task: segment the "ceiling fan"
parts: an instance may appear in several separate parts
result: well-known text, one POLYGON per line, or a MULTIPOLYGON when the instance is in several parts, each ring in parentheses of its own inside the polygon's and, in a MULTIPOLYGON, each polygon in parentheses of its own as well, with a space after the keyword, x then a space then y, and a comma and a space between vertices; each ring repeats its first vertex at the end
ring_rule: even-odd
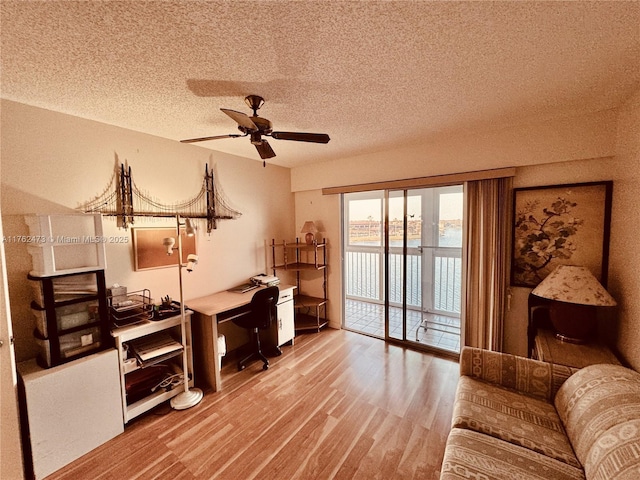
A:
MULTIPOLYGON (((275 139, 327 144, 331 140, 327 134, 296 132, 280 132, 272 130, 272 124, 268 119, 258 116, 257 112, 264 104, 264 99, 257 95, 250 95, 245 98, 245 102, 253 111, 253 115, 249 116, 241 112, 228 109, 221 108, 222 111, 238 123, 238 128, 243 134, 232 134, 212 136, 181 140, 182 143, 192 143, 227 138, 232 138, 250 136, 251 142, 256 148, 260 156, 263 160, 275 157, 276 155, 264 136, 269 136, 275 139)), ((262 162, 265 167, 267 162, 262 162)))

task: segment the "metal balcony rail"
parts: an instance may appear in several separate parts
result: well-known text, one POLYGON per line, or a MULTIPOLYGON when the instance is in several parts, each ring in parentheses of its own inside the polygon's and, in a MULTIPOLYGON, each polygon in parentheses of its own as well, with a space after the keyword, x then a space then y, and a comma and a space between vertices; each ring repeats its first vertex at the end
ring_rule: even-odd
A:
MULTIPOLYGON (((425 310, 452 315, 459 315, 461 298, 460 291, 462 262, 460 248, 448 247, 416 247, 408 249, 407 258, 407 285, 408 289, 406 293, 407 308, 420 311, 423 307, 422 277, 423 255, 428 255, 433 265, 431 278, 425 280, 433 286, 430 293, 433 305, 424 305, 425 310), (423 254, 423 249, 428 250, 423 254)), ((345 253, 346 296, 350 298, 379 303, 384 301, 383 281, 384 267, 384 257, 382 248, 374 246, 348 246, 345 253)), ((390 275, 390 304, 396 306, 402 305, 402 289, 403 267, 401 248, 391 248, 389 261, 390 275)))

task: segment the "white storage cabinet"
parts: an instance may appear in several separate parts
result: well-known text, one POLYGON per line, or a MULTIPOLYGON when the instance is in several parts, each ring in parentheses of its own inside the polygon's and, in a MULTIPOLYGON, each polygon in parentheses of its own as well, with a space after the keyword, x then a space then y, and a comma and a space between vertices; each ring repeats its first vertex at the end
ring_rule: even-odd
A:
POLYGON ((27 473, 38 479, 43 478, 123 432, 124 428, 120 398, 120 381, 118 373, 118 357, 115 349, 111 349, 45 370, 34 359, 17 364, 20 380, 21 408, 27 473))

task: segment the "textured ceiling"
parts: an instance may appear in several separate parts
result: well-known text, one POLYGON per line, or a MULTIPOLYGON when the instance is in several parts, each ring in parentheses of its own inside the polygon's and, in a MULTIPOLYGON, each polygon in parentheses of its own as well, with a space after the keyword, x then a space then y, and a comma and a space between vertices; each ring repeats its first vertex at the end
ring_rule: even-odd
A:
MULTIPOLYGON (((269 162, 289 167, 301 164, 358 155, 426 141, 461 130, 493 128, 547 118, 591 112, 616 107, 640 87, 640 2, 599 2, 255 1, 1 1, 1 94, 4 98, 176 140, 237 132, 235 123, 219 109, 223 107, 250 113, 242 98, 249 93, 263 96, 267 102, 258 114, 272 120, 275 130, 329 133, 332 142, 324 145, 269 139, 277 156, 269 162)), ((202 147, 260 160, 248 137, 198 143, 202 147)))

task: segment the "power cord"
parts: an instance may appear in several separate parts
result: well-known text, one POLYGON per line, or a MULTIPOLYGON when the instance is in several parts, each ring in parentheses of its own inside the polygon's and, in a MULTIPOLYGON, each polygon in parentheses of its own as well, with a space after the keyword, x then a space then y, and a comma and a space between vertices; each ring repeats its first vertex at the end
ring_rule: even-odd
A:
POLYGON ((150 390, 153 392, 160 388, 164 388, 167 392, 168 391, 183 383, 184 382, 182 373, 176 373, 167 376, 150 390))

